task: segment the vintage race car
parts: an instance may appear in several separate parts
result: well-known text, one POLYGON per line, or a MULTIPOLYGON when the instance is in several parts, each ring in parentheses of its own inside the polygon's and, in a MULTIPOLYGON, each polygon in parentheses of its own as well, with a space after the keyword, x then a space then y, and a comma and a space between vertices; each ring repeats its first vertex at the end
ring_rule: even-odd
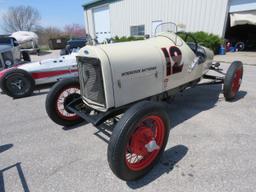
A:
POLYGON ((0 36, 0 71, 5 70, 3 69, 9 68, 16 64, 23 64, 31 61, 29 53, 25 50, 21 50, 20 47, 20 45, 15 38, 7 36, 0 36))
POLYGON ((171 124, 166 105, 163 101, 186 89, 199 85, 205 85, 224 84, 224 95, 227 101, 234 99, 239 89, 243 75, 243 64, 239 61, 233 62, 225 75, 219 67, 219 63, 213 63, 213 52, 207 48, 199 45, 195 39, 188 33, 176 33, 167 31, 159 34, 155 37, 141 41, 92 46, 87 46, 81 49, 77 57, 78 64, 79 78, 67 79, 60 81, 53 86, 46 99, 46 110, 50 118, 56 123, 63 126, 72 126, 85 120, 93 124, 101 131, 110 137, 107 154, 109 166, 116 176, 124 180, 135 180, 145 175, 157 162, 165 148, 167 141, 171 124), (209 70, 214 71, 221 75, 215 76, 208 74, 209 70))
POLYGON ((29 96, 32 94, 36 86, 50 84, 54 83, 61 79, 65 78, 76 77, 78 76, 77 67, 76 57, 77 53, 72 53, 72 54, 53 59, 44 60, 39 62, 34 62, 22 65, 20 65, 10 68, 4 70, 0 72, 0 87, 4 93, 14 98, 19 98, 29 96))

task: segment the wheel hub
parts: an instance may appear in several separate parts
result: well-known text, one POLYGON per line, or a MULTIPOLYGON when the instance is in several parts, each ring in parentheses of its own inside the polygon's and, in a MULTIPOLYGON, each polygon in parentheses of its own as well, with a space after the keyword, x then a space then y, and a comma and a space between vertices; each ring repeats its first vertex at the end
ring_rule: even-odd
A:
POLYGON ((10 84, 16 87, 20 90, 21 90, 23 86, 22 85, 22 80, 19 80, 10 84))
POLYGON ((162 120, 159 116, 153 116, 153 115, 145 118, 140 122, 137 125, 135 130, 130 137, 128 144, 127 144, 125 156, 126 161, 126 165, 132 170, 136 171, 141 170, 150 165, 155 159, 159 153, 163 145, 164 139, 165 130, 164 123, 162 120))
POLYGON ((142 155, 143 156, 147 154, 149 152, 153 152, 152 147, 153 146, 148 144, 153 140, 154 135, 151 129, 146 127, 141 127, 136 131, 132 137, 131 141, 131 145, 130 146, 132 150, 132 152, 138 155, 142 155))
POLYGON ((155 140, 154 139, 152 140, 147 144, 145 146, 147 150, 147 151, 151 153, 152 152, 155 150, 159 150, 160 148, 157 144, 155 140))

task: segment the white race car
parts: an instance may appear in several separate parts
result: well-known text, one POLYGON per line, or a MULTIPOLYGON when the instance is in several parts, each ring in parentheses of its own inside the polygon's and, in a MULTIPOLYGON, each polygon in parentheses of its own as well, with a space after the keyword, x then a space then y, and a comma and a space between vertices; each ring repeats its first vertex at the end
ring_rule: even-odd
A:
POLYGON ((0 87, 2 90, 2 92, 14 98, 19 98, 29 96, 32 94, 36 86, 40 85, 51 84, 56 82, 61 79, 78 76, 77 67, 76 57, 77 53, 72 53, 72 54, 64 56, 54 59, 50 59, 37 62, 33 62, 28 64, 21 65, 14 67, 6 69, 0 72, 0 87))

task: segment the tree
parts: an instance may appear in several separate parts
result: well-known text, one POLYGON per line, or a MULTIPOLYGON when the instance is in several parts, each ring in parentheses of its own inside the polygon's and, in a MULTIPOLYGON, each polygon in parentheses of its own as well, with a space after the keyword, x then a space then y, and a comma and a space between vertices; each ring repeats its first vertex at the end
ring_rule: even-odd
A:
POLYGON ((19 6, 15 7, 10 7, 5 14, 4 13, 2 17, 3 29, 4 31, 10 33, 18 31, 31 31, 35 29, 38 25, 41 19, 39 11, 37 9, 30 6, 19 6))
POLYGON ((69 36, 70 38, 77 37, 84 37, 86 34, 85 28, 82 26, 78 24, 69 24, 71 25, 67 25, 64 27, 64 31, 65 35, 69 36))
POLYGON ((64 34, 61 29, 53 26, 50 26, 46 27, 41 27, 37 29, 36 33, 38 34, 39 38, 39 44, 42 45, 48 45, 48 40, 53 38, 57 38, 64 37, 64 34))

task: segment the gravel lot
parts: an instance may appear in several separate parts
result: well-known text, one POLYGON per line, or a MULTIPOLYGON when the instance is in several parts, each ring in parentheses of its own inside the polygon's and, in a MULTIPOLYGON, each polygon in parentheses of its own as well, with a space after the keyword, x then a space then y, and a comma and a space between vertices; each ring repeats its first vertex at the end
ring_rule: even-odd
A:
MULTIPOLYGON (((42 192, 59 191, 63 192, 78 191, 109 191, 113 192, 128 191, 166 191, 183 192, 187 191, 202 192, 251 192, 256 190, 256 128, 255 124, 256 110, 256 91, 255 87, 256 61, 256 53, 240 53, 226 56, 219 56, 215 59, 225 62, 224 68, 228 68, 229 59, 237 57, 245 62, 244 80, 237 100, 230 103, 226 102, 221 92, 221 86, 201 87, 195 88, 178 95, 174 101, 169 103, 170 115, 172 122, 172 128, 166 150, 160 163, 144 178, 135 182, 125 182, 118 179, 114 176, 108 166, 106 154, 107 146, 106 142, 99 137, 100 133, 91 125, 82 125, 72 129, 67 129, 54 124, 47 116, 44 105, 47 89, 35 93, 32 97, 14 100, 4 95, 0 95, 0 192, 8 192, 31 191, 42 192)), ((40 59, 34 56, 33 60, 40 59)), ((51 57, 51 53, 46 56, 51 57)))

